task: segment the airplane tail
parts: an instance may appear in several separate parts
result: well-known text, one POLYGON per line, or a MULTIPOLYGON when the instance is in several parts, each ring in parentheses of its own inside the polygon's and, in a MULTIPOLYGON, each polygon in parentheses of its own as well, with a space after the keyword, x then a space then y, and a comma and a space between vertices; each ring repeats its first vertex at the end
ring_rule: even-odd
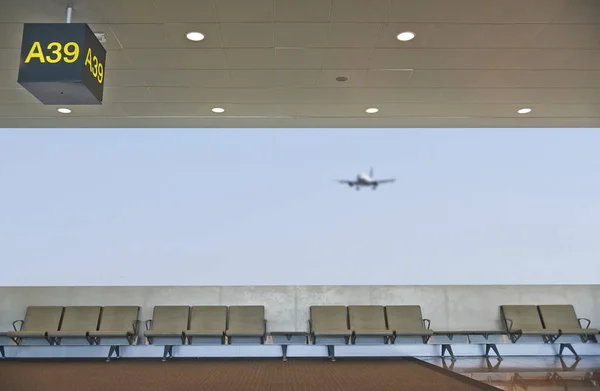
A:
POLYGON ((372 175, 374 175, 374 171, 372 167, 371 166, 369 173, 369 177, 371 178, 375 177, 372 175))

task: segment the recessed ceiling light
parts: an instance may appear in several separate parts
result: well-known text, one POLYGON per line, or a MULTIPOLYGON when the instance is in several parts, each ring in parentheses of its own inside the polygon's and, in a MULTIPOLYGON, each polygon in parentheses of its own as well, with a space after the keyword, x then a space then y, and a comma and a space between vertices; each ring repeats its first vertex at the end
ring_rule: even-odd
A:
POLYGON ((530 108, 522 108, 517 111, 520 114, 527 114, 532 112, 532 109, 530 108))
POLYGON ((56 110, 60 113, 65 114, 70 114, 72 111, 70 109, 66 108, 59 108, 56 110))
POLYGON ((198 32, 190 32, 186 34, 186 38, 191 41, 197 42, 198 41, 202 41, 205 37, 202 33, 198 32))
POLYGON ((211 110, 215 113, 221 113, 225 112, 225 109, 221 108, 214 108, 211 110))
POLYGON ((409 41, 415 38, 415 33, 407 31, 408 32, 403 32, 397 35, 397 39, 400 41, 409 41))
POLYGON ((376 108, 368 108, 367 110, 366 108, 366 113, 373 114, 378 112, 380 110, 376 108))

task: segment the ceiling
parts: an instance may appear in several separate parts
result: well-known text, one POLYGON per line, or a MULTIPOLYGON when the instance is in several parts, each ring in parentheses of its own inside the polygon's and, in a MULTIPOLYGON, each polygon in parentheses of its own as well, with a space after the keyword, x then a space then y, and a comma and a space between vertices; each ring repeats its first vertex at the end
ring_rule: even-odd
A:
POLYGON ((73 0, 73 22, 89 22, 94 32, 106 33, 107 65, 103 106, 73 106, 71 115, 59 114, 56 106, 44 106, 16 83, 23 22, 65 22, 67 0, 0 0, 0 127, 418 127, 600 127, 600 0, 73 0), (193 43, 184 38, 188 31, 201 31, 207 39, 193 43), (414 41, 400 42, 395 37, 404 30, 416 33, 414 41), (523 116, 516 111, 527 106, 533 111, 523 116), (217 106, 226 110, 217 115, 210 110, 217 106), (377 114, 366 114, 366 108, 379 108, 377 114), (335 81, 339 75, 350 78, 345 82, 335 81))

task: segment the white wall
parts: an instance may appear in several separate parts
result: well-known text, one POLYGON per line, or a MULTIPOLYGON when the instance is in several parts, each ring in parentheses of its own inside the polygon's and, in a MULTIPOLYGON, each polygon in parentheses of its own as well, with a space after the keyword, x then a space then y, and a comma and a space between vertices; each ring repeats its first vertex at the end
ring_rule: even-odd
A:
POLYGON ((484 329, 496 330, 501 328, 499 306, 503 304, 573 304, 579 317, 592 319, 592 327, 600 328, 600 285, 552 286, 335 286, 219 287, 0 287, 0 330, 9 330, 13 320, 23 319, 27 305, 140 305, 142 309, 140 320, 151 319, 153 306, 168 304, 211 305, 241 305, 258 304, 265 305, 269 331, 286 330, 307 331, 310 305, 339 304, 421 304, 424 317, 431 319, 431 327, 435 330, 484 329))

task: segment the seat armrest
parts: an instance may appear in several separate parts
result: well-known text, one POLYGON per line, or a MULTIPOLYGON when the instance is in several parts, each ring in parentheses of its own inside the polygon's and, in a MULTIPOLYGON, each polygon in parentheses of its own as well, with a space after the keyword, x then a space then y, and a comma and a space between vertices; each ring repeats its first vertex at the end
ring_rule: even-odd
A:
POLYGON ((21 331, 24 323, 24 320, 17 320, 12 323, 15 332, 16 331, 21 331), (20 323, 20 326, 17 328, 16 324, 19 323, 20 323))
POLYGON ((589 328, 590 324, 591 324, 591 320, 586 318, 579 318, 578 321, 579 324, 582 329, 586 329, 589 328), (582 319, 583 320, 587 321, 587 324, 584 328, 581 323, 582 319))

